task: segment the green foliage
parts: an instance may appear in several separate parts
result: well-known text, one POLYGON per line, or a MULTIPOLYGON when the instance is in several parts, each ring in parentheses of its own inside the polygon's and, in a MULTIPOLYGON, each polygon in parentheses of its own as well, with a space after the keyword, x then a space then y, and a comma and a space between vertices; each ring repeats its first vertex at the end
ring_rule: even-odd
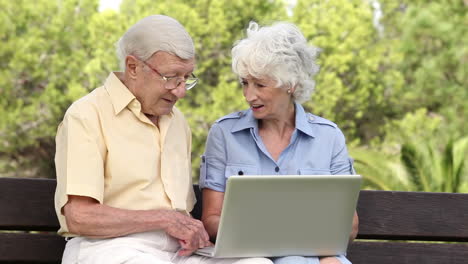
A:
POLYGON ((404 87, 394 95, 399 101, 392 105, 395 114, 383 116, 386 124, 380 127, 381 136, 372 140, 372 149, 396 157, 401 157, 401 162, 407 172, 408 186, 409 190, 468 192, 468 173, 463 168, 467 162, 465 142, 468 129, 466 121, 468 103, 468 89, 466 60, 468 57, 467 20, 467 4, 463 1, 405 1, 381 0, 383 12, 384 40, 392 40, 391 52, 404 59, 397 60, 397 69, 403 75, 404 87))
POLYGON ((463 175, 463 171, 466 163, 465 160, 466 153, 468 152, 468 136, 455 141, 450 139, 441 151, 429 141, 418 145, 411 142, 407 142, 402 146, 401 155, 402 161, 407 171, 414 190, 419 191, 446 192, 458 192, 461 190, 463 175))
POLYGON ((203 151, 207 133, 212 123, 221 116, 247 107, 235 76, 231 72, 231 49, 234 42, 244 37, 246 27, 251 19, 265 25, 280 19, 297 23, 311 43, 323 49, 319 59, 321 70, 317 77, 316 94, 304 105, 308 110, 336 122, 343 130, 352 146, 349 151, 356 160, 356 168, 365 178, 365 188, 392 190, 468 191, 466 146, 468 125, 465 119, 468 114, 468 72, 467 6, 466 1, 380 0, 384 17, 380 22, 383 30, 379 31, 373 23, 374 11, 371 1, 353 0, 298 0, 291 16, 287 16, 286 1, 240 0, 164 0, 160 1, 140 0, 124 0, 119 11, 97 12, 98 0, 28 1, 24 0, 12 1, 0 0, 0 36, 2 41, 0 55, 0 176, 53 176, 54 138, 56 129, 66 109, 72 102, 103 83, 109 72, 119 69, 113 45, 131 24, 150 14, 164 14, 174 17, 184 25, 194 39, 197 52, 197 74, 202 82, 177 104, 185 114, 193 131, 193 176, 198 179, 199 157, 203 151))
POLYGON ((399 161, 396 155, 386 154, 382 151, 374 150, 362 147, 352 147, 349 149, 350 155, 354 158, 355 162, 354 165, 357 172, 363 176, 363 189, 388 190, 393 190, 408 191, 412 190, 407 174, 405 169, 399 161))
POLYGON ((0 146, 1 170, 9 172, 9 176, 37 176, 38 174, 53 175, 53 167, 52 163, 54 152, 53 135, 64 110, 76 97, 77 93, 84 95, 86 80, 83 70, 89 56, 90 46, 81 40, 89 39, 87 27, 88 20, 96 13, 97 5, 97 0, 67 1, 9 1, 1 0, 2 9, 0 17, 2 44, 0 51, 1 64, 0 75, 0 89, 2 96, 0 103, 0 146))
POLYGON ((468 124, 463 120, 468 114, 468 68, 466 64, 468 56, 468 40, 466 36, 468 32, 468 7, 466 1, 454 1, 450 0, 434 1, 422 0, 418 1, 392 0, 382 1, 384 16, 387 38, 396 39, 395 52, 401 53, 404 59, 398 66, 400 72, 404 74, 405 88, 398 96, 400 100, 400 106, 404 112, 419 108, 425 108, 442 115, 448 120, 446 130, 458 137, 468 133, 468 124))
POLYGON ((308 39, 323 50, 319 62, 321 69, 317 77, 317 88, 312 100, 305 105, 314 112, 338 123, 347 133, 348 137, 360 139, 365 143, 379 134, 378 128, 386 121, 381 117, 395 115, 395 108, 390 106, 397 104, 398 98, 394 97, 401 89, 403 84, 401 73, 397 71, 395 66, 399 60, 399 54, 390 53, 391 43, 381 40, 377 30, 372 23, 373 15, 373 9, 369 1, 353 0, 319 1, 304 0, 298 1, 294 14, 294 22, 300 26, 308 39))
POLYGON ((355 159, 355 168, 363 176, 365 189, 412 191, 441 192, 468 192, 466 182, 468 178, 466 172, 466 155, 468 151, 468 136, 457 140, 450 140, 441 148, 433 143, 435 141, 421 141, 415 144, 415 140, 405 139, 401 146, 401 152, 396 155, 386 154, 381 151, 359 148, 351 148, 350 153, 355 159), (396 159, 400 156, 400 160, 396 159))
POLYGON ((376 144, 372 150, 360 148, 351 148, 351 153, 356 160, 356 168, 364 177, 366 186, 373 189, 418 191, 447 192, 468 192, 466 185, 468 178, 468 172, 464 168, 468 162, 466 155, 468 149, 467 136, 456 140, 445 131, 446 124, 440 116, 428 113, 426 109, 419 109, 415 112, 406 114, 402 120, 394 121, 387 124, 385 141, 381 144, 376 144))

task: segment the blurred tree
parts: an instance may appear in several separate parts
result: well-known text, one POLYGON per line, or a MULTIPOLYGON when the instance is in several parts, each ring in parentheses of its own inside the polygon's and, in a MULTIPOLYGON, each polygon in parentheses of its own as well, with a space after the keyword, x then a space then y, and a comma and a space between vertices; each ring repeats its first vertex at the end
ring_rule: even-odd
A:
POLYGON ((385 125, 385 131, 388 131, 385 141, 372 147, 352 146, 349 151, 355 159, 356 170, 363 175, 365 188, 389 190, 412 191, 450 192, 468 192, 468 170, 465 169, 468 162, 466 158, 468 150, 468 136, 457 138, 453 135, 445 132, 445 120, 442 116, 432 113, 428 113, 427 109, 422 108, 412 113, 408 113, 400 120, 391 121, 385 125))
POLYGON ((457 140, 450 139, 441 151, 433 143, 433 141, 427 141, 417 144, 409 141, 402 145, 401 156, 402 161, 407 171, 414 191, 439 192, 460 192, 464 180, 465 158, 468 148, 468 136, 457 140))
MULTIPOLYGON (((243 37, 249 21, 254 20, 264 25, 279 20, 292 21, 300 27, 310 42, 323 50, 319 60, 321 71, 317 77, 317 91, 305 106, 311 111, 338 123, 346 135, 359 170, 370 171, 366 181, 369 187, 388 189, 396 188, 408 190, 416 186, 404 168, 403 160, 416 162, 418 156, 440 153, 440 157, 450 157, 449 153, 459 152, 465 144, 462 138, 467 135, 468 125, 465 120, 468 115, 467 62, 467 1, 445 0, 435 2, 426 0, 379 0, 384 14, 379 26, 373 24, 374 12, 372 1, 354 0, 299 0, 291 17, 287 15, 286 0, 238 0, 163 0, 155 2, 150 0, 124 0, 119 11, 97 12, 98 0, 27 1, 23 0, 13 1, 0 0, 0 36, 3 42, 0 51, 0 176, 53 176, 54 136, 65 110, 72 102, 103 83, 110 71, 118 70, 114 44, 128 27, 145 16, 152 14, 165 14, 178 19, 187 29, 194 39, 197 53, 197 74, 202 82, 177 104, 188 118, 193 132, 193 164, 194 178, 198 177, 199 156, 203 151, 207 133, 212 123, 221 116, 247 107, 236 79, 231 70, 231 48, 235 41, 243 37), (430 147, 422 147, 424 141, 435 132, 438 136, 430 147), (414 142, 417 148, 408 147, 403 135, 414 135, 409 142, 414 142), (404 160, 399 159, 403 149, 404 160)), ((453 154, 452 168, 445 171, 443 175, 451 175, 452 183, 447 185, 468 188, 462 168, 459 154, 453 154)))
POLYGON ((386 117, 394 117, 398 108, 392 107, 398 104, 398 98, 394 95, 399 93, 403 86, 403 79, 401 74, 396 68, 400 58, 398 54, 392 53, 393 42, 381 39, 378 30, 373 24, 373 8, 370 1, 354 0, 338 0, 332 1, 310 0, 299 0, 294 11, 294 22, 298 24, 311 42, 323 50, 318 61, 322 68, 317 76, 317 88, 311 99, 306 105, 312 112, 321 115, 338 123, 349 139, 361 139, 362 143, 366 143, 371 139, 380 135, 380 127, 384 124, 386 117))
POLYGON ((0 91, 1 95, 0 104, 0 171, 3 175, 35 177, 53 176, 53 158, 55 149, 53 139, 59 121, 63 115, 63 110, 78 96, 84 93, 89 81, 84 71, 85 66, 89 59, 92 47, 88 45, 89 33, 87 25, 91 17, 96 13, 98 0, 81 0, 55 1, 39 0, 34 2, 25 0, 13 1, 1 0, 2 11, 0 13, 0 31, 2 42, 0 49, 0 91))
POLYGON ((468 137, 464 137, 456 140, 450 140, 441 148, 435 144, 435 140, 417 141, 409 138, 405 138, 401 147, 401 154, 397 155, 390 155, 383 152, 371 149, 366 149, 362 147, 354 147, 350 148, 350 153, 355 159, 355 167, 359 174, 363 175, 363 188, 367 189, 434 192, 468 192, 466 181, 466 155, 468 151, 468 137), (395 159, 399 157, 401 160, 395 159))
POLYGON ((398 66, 399 71, 403 74, 405 85, 403 90, 397 95, 400 100, 398 106, 406 112, 425 107, 430 113, 437 113, 446 119, 445 133, 457 137, 468 134, 468 124, 466 120, 468 113, 468 69, 467 65, 468 57, 468 2, 459 0, 444 0, 438 1, 420 0, 416 1, 398 0, 383 0, 381 1, 384 16, 382 22, 385 27, 385 39, 396 39, 394 49, 404 58, 398 66))
POLYGON ((392 121, 388 116, 382 130, 384 140, 373 146, 387 153, 395 153, 395 149, 401 157, 401 161, 408 172, 411 190, 440 191, 461 191, 468 192, 468 171, 462 169, 468 161, 465 144, 468 128, 466 121, 468 114, 468 68, 466 64, 468 59, 467 18, 468 5, 466 1, 443 0, 434 2, 425 0, 411 1, 401 0, 397 1, 381 0, 383 14, 384 40, 393 40, 392 51, 403 58, 398 64, 398 69, 403 76, 405 85, 395 96, 400 99, 392 108, 399 108, 392 121))
POLYGON ((356 170, 363 178, 362 189, 385 190, 390 190, 409 191, 413 189, 407 173, 403 165, 398 158, 398 155, 387 154, 387 153, 374 149, 361 146, 362 147, 351 146, 348 151, 354 160, 354 166, 356 170))

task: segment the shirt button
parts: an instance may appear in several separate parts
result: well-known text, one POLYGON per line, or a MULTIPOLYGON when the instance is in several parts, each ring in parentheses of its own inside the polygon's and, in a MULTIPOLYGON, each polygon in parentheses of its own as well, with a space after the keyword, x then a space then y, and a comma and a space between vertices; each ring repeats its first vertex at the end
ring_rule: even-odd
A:
POLYGON ((316 119, 312 116, 309 116, 309 120, 312 121, 316 119))
POLYGON ((280 170, 278 166, 276 167, 275 168, 275 172, 279 172, 279 170, 280 170))
POLYGON ((239 170, 241 171, 238 171, 238 175, 243 175, 244 174, 243 171, 239 170))
POLYGON ((204 164, 205 160, 205 156, 202 156, 202 161, 204 164))

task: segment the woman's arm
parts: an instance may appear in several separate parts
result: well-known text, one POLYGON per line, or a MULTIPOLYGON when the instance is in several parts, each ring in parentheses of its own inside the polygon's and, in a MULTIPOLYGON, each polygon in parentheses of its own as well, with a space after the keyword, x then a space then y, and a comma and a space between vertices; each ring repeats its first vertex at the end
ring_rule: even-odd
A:
POLYGON ((359 220, 357 212, 355 211, 353 219, 352 228, 350 235, 349 241, 350 243, 357 237, 359 225, 359 220))
POLYGON ((207 188, 204 188, 202 192, 203 196, 203 206, 202 215, 201 219, 213 243, 216 239, 220 218, 224 197, 224 192, 215 191, 207 188))
POLYGON ((225 173, 226 163, 226 141, 220 123, 215 123, 210 130, 207 139, 205 153, 202 160, 200 175, 200 187, 202 188, 203 204, 202 215, 201 219, 208 234, 212 242, 215 241, 217 235, 221 212, 223 204, 226 181, 225 173))
MULTIPOLYGON (((345 138, 343 134, 340 129, 337 129, 337 136, 334 144, 332 161, 330 171, 331 169, 332 174, 355 174, 352 160, 349 156, 346 145, 345 138)), ((353 218, 352 228, 349 239, 349 242, 351 242, 357 237, 359 224, 359 220, 357 212, 355 211, 353 218)))

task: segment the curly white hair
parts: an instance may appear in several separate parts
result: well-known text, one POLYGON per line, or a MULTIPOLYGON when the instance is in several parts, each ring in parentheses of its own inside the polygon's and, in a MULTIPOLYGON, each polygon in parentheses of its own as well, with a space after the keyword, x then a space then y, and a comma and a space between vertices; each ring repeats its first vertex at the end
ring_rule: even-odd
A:
POLYGON ((237 42, 232 49, 232 71, 241 78, 245 78, 249 76, 256 78, 271 78, 277 82, 277 87, 285 87, 290 88, 294 87, 293 97, 296 102, 303 103, 309 99, 315 87, 315 82, 312 77, 319 72, 319 67, 316 63, 316 59, 320 49, 308 43, 301 31, 293 24, 285 22, 277 22, 270 26, 259 27, 258 23, 251 21, 247 29, 247 37, 237 42))

